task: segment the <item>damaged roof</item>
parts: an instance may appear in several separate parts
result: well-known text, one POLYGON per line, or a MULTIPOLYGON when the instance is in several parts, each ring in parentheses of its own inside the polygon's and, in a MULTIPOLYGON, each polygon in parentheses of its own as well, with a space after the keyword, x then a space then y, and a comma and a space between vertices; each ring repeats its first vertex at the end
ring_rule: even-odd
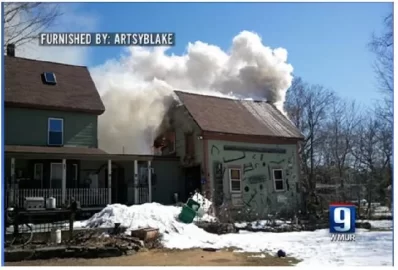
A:
POLYGON ((10 56, 5 56, 5 104, 9 106, 42 109, 47 109, 73 111, 92 113, 98 115, 104 112, 105 108, 87 67, 70 65, 10 56), (56 84, 46 84, 43 79, 43 73, 53 73, 56 78, 56 84))
POLYGON ((264 101, 242 100, 231 99, 219 97, 202 95, 178 91, 174 92, 203 131, 207 131, 232 134, 290 138, 303 139, 301 132, 273 105, 264 101))

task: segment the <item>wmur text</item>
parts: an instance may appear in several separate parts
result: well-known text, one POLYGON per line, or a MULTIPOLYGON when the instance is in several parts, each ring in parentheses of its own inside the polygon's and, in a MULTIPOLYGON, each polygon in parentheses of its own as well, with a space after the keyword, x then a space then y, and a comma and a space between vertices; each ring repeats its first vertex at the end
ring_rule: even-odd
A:
POLYGON ((334 242, 355 242, 356 240, 356 235, 354 234, 331 234, 331 241, 334 242))

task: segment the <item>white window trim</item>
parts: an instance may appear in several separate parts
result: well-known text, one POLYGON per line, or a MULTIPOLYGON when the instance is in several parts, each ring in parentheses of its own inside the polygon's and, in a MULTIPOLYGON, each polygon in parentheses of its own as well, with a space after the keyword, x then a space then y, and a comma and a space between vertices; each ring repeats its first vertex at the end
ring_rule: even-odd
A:
POLYGON ((50 144, 50 124, 51 120, 55 120, 63 122, 62 123, 62 141, 60 145, 63 145, 64 143, 64 119, 60 118, 54 118, 50 117, 49 119, 48 117, 48 127, 47 131, 48 141, 47 140, 48 145, 59 145, 57 144, 50 144))
POLYGON ((274 187, 274 191, 277 192, 283 192, 285 191, 285 187, 283 170, 281 169, 273 169, 272 172, 273 181, 274 187), (275 174, 274 172, 277 171, 281 171, 282 177, 282 179, 275 179, 275 174), (277 189, 276 186, 276 181, 282 181, 283 187, 283 189, 277 189))
POLYGON ((74 177, 74 181, 78 182, 78 174, 79 176, 78 171, 78 164, 73 164, 74 177))
POLYGON ((50 189, 52 188, 52 184, 53 178, 52 180, 53 176, 53 165, 61 165, 61 167, 63 170, 62 163, 56 162, 54 163, 50 163, 50 189))
POLYGON ((229 182, 230 192, 235 194, 237 193, 241 193, 242 191, 242 170, 239 168, 230 168, 228 169, 229 173, 229 182), (239 191, 235 190, 232 190, 232 181, 236 181, 240 181, 240 189, 239 191), (240 178, 239 180, 237 179, 232 179, 231 174, 232 170, 238 170, 239 172, 240 178))
POLYGON ((40 180, 41 182, 41 187, 43 187, 43 163, 35 163, 34 166, 34 180, 40 180), (36 179, 37 166, 41 167, 41 172, 40 179, 36 179))

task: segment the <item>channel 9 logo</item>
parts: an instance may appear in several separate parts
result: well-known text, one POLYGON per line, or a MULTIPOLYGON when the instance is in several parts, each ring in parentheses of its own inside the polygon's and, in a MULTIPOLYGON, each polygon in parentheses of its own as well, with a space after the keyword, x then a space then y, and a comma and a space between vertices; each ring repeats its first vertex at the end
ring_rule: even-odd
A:
POLYGON ((329 230, 331 234, 331 241, 349 241, 347 242, 355 241, 355 226, 356 210, 356 206, 352 204, 336 203, 332 203, 334 204, 329 205, 329 230))

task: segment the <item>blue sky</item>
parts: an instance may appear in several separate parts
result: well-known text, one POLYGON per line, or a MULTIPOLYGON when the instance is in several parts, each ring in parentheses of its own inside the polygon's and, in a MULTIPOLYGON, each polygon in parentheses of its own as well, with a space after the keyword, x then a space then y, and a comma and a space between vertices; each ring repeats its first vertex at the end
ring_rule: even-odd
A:
MULTIPOLYGON (((92 23, 87 30, 107 32, 142 32, 146 31, 157 32, 176 32, 176 46, 170 50, 170 53, 180 54, 184 52, 188 43, 198 40, 218 46, 225 50, 229 49, 233 37, 243 30, 254 31, 261 36, 265 45, 273 47, 285 47, 288 51, 288 62, 294 66, 294 74, 311 83, 321 84, 338 92, 341 96, 356 100, 365 105, 369 105, 379 96, 372 68, 374 57, 368 50, 367 45, 373 32, 381 31, 383 17, 393 10, 393 3, 85 3, 74 6, 74 11, 90 14, 95 20, 95 27, 92 23)), ((108 59, 116 58, 121 55, 123 47, 97 47, 90 49, 87 65, 91 67, 102 64, 108 59)), ((79 26, 71 26, 67 31, 86 31, 79 26)))

